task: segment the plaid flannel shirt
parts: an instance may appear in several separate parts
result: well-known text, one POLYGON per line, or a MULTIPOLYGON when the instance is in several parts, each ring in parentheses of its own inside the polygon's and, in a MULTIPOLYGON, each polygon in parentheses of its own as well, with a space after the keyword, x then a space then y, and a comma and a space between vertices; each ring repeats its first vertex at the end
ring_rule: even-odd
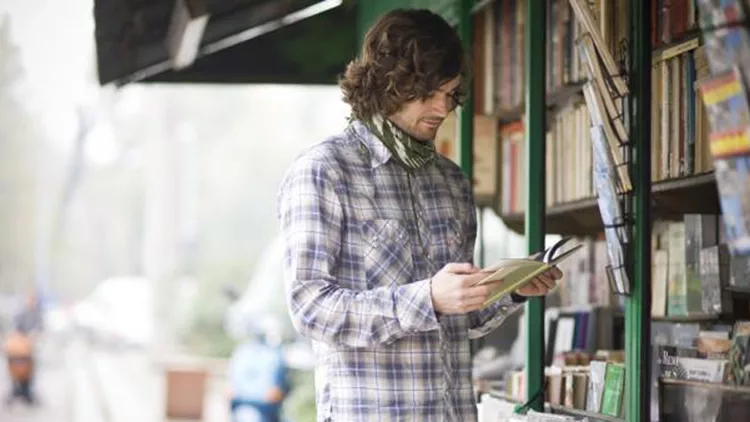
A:
POLYGON ((507 296, 484 310, 462 315, 436 315, 431 298, 430 278, 449 262, 472 262, 476 230, 476 213, 470 185, 458 166, 442 156, 423 168, 410 172, 393 162, 386 147, 359 122, 354 121, 345 132, 307 150, 289 169, 280 188, 278 209, 285 241, 285 274, 287 298, 292 319, 297 331, 312 340, 316 356, 316 396, 318 421, 476 421, 476 409, 472 381, 469 339, 487 334, 519 306, 507 296))

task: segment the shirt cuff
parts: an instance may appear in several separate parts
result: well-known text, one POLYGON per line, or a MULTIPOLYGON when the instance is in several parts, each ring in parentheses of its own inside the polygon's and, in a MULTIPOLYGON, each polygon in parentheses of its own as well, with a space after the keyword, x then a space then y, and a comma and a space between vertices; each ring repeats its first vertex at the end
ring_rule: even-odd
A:
POLYGON ((516 292, 511 292, 510 295, 512 302, 517 304, 519 303, 523 303, 527 301, 527 297, 514 293, 516 292))
POLYGON ((394 299, 395 313, 401 327, 406 332, 418 332, 429 331, 439 329, 440 325, 435 311, 433 306, 431 294, 431 279, 423 280, 403 285, 397 287, 394 293, 394 299))

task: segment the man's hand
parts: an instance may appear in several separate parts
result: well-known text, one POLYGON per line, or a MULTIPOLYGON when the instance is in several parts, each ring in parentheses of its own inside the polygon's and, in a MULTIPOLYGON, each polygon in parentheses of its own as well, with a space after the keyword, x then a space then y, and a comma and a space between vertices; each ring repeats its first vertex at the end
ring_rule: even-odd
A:
POLYGON ((269 389, 266 395, 266 402, 275 404, 281 402, 283 398, 283 394, 282 390, 278 387, 274 386, 269 389))
POLYGON ((563 273, 558 268, 553 266, 551 269, 533 279, 533 280, 515 291, 516 294, 523 296, 543 296, 549 293, 556 285, 558 280, 562 279, 563 273))
POLYGON ((496 286, 495 282, 477 286, 474 285, 487 276, 469 263, 449 263, 432 277, 432 300, 435 311, 444 314, 463 314, 480 309, 489 295, 496 286))

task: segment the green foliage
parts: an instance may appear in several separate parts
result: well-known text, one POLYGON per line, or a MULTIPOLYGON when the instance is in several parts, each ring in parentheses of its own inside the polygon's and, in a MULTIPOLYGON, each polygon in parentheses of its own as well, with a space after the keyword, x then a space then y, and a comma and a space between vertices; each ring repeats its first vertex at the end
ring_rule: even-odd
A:
POLYGON ((313 371, 293 371, 291 375, 292 390, 283 405, 283 414, 290 420, 296 422, 314 422, 316 418, 314 375, 313 371))
POLYGON ((199 296, 201 300, 196 301, 190 314, 187 328, 181 337, 183 345, 189 353, 201 356, 224 358, 228 358, 237 344, 225 332, 223 324, 224 314, 227 307, 227 302, 215 289, 205 289, 206 291, 199 296))

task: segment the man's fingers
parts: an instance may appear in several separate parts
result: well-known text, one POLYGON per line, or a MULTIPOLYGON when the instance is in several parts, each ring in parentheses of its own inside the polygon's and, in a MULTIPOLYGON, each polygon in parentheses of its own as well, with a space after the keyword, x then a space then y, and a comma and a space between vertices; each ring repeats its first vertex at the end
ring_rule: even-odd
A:
MULTIPOLYGON (((464 287, 470 287, 475 285, 490 275, 489 273, 480 271, 475 272, 475 273, 463 276, 461 285, 464 287)), ((492 282, 484 283, 484 285, 492 286, 497 284, 494 281, 492 282)))
POLYGON ((546 272, 556 280, 562 279, 563 275, 563 274, 561 270, 555 266, 553 266, 546 272))
POLYGON ((550 289, 554 288, 554 287, 556 283, 555 279, 551 276, 547 274, 543 274, 538 277, 538 279, 546 288, 550 289))
POLYGON ((443 269, 448 273, 459 274, 473 274, 479 270, 470 263, 447 263, 443 269))
POLYGON ((480 309, 483 305, 486 299, 483 297, 473 297, 471 298, 463 299, 460 303, 461 310, 464 312, 471 312, 480 309))

